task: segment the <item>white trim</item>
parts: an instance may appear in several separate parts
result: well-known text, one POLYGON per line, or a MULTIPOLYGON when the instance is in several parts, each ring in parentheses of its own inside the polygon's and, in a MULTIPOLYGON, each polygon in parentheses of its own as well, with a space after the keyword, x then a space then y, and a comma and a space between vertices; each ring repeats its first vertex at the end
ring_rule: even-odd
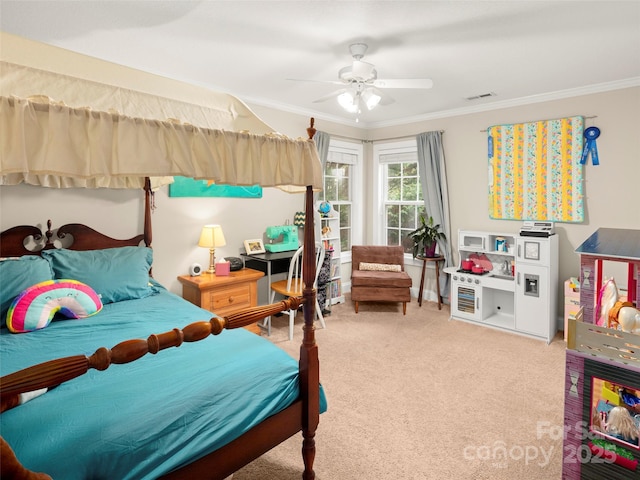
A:
POLYGON ((406 139, 404 140, 385 143, 377 143, 373 145, 373 203, 374 207, 373 224, 372 232, 374 245, 386 245, 383 233, 384 206, 383 197, 384 199, 383 168, 386 162, 381 161, 380 157, 386 154, 400 153, 417 152, 417 141, 414 139, 406 139))
MULTIPOLYGON (((334 139, 330 139, 330 150, 355 155, 356 159, 356 163, 348 162, 343 162, 352 166, 351 167, 351 244, 361 244, 363 240, 363 212, 360 206, 363 205, 363 174, 364 152, 363 144, 360 142, 352 142, 334 139)), ((341 252, 341 257, 342 263, 352 260, 350 251, 341 252)))

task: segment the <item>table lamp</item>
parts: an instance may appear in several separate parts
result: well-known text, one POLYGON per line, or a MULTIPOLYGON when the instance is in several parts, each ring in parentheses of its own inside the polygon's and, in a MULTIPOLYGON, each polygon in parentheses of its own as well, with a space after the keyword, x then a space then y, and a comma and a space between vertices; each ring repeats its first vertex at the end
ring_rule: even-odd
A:
POLYGON ((207 273, 211 274, 215 274, 215 248, 225 246, 226 244, 224 235, 220 225, 205 225, 202 229, 198 245, 202 247, 210 249, 210 265, 207 273))

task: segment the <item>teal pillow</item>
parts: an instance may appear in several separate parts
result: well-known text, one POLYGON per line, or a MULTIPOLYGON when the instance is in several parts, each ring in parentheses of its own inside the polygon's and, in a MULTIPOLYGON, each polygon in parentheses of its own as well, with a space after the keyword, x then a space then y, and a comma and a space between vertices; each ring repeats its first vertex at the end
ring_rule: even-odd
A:
POLYGON ((13 300, 25 289, 33 285, 44 281, 53 279, 53 274, 49 262, 36 255, 27 255, 22 257, 4 259, 0 261, 0 317, 1 325, 5 326, 6 314, 13 300))
POLYGON ((107 304, 121 301, 141 298, 151 295, 155 290, 149 285, 149 272, 153 259, 152 249, 147 247, 121 247, 98 250, 78 251, 64 249, 50 250, 42 252, 42 256, 49 261, 55 279, 75 279, 90 286, 100 297, 103 304, 107 304))

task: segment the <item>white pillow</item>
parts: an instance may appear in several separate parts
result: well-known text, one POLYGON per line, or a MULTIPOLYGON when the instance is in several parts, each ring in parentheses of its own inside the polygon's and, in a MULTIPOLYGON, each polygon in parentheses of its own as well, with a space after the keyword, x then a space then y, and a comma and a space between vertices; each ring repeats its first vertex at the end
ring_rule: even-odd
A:
POLYGON ((360 262, 359 270, 364 271, 380 271, 397 272, 401 272, 402 270, 401 266, 396 264, 388 264, 374 263, 360 262))

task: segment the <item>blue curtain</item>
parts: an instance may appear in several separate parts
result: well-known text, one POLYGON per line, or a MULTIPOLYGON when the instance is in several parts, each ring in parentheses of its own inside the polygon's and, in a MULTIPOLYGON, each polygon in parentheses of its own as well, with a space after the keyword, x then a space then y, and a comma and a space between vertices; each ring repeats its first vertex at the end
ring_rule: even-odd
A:
MULTIPOLYGON (((440 224, 442 230, 446 236, 446 241, 439 241, 440 252, 445 257, 445 267, 453 265, 451 249, 451 235, 448 192, 446 175, 444 151, 442 141, 442 132, 438 131, 420 133, 416 138, 419 168, 423 193, 427 214, 433 218, 436 224, 440 224)), ((449 293, 449 276, 440 270, 440 293, 443 298, 447 298, 449 293)))
POLYGON ((323 171, 327 161, 330 141, 330 135, 327 133, 321 131, 317 131, 314 136, 314 140, 317 148, 322 165, 323 171))
MULTIPOLYGON (((324 171, 327 161, 330 142, 330 135, 327 133, 321 131, 317 131, 313 138, 317 148, 322 167, 323 175, 324 179, 324 171)), ((318 193, 314 193, 314 202, 318 201, 319 195, 318 193)))

